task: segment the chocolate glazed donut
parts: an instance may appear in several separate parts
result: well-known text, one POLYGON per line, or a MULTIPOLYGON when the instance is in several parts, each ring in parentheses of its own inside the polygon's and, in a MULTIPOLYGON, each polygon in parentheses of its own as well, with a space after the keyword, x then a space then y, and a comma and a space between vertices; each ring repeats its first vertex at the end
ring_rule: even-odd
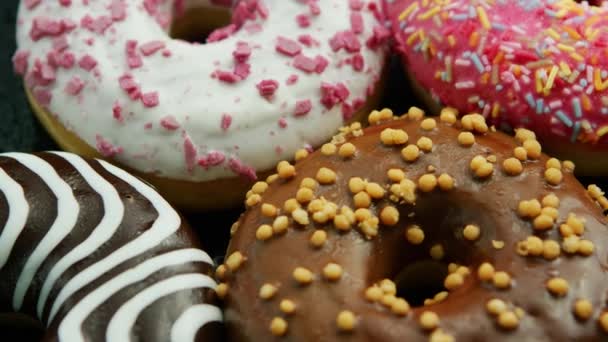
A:
POLYGON ((395 119, 390 109, 370 114, 371 124, 383 123, 361 131, 360 125, 346 126, 334 140, 294 166, 282 161, 267 183, 257 183, 247 196, 248 209, 234 228, 226 262, 217 268, 218 292, 225 300, 225 315, 231 341, 281 340, 292 341, 601 341, 608 339, 607 295, 608 291, 608 231, 602 209, 608 202, 597 186, 584 189, 572 174, 573 163, 546 157, 531 131, 519 130, 515 140, 488 127, 480 114, 464 115, 459 121, 454 110, 444 109, 439 118, 424 118, 422 111, 413 107, 405 118, 395 119))
POLYGON ((0 155, 0 312, 20 312, 39 319, 47 328, 44 341, 202 341, 218 337, 222 313, 213 303, 215 283, 208 275, 212 268, 212 259, 201 250, 193 233, 171 206, 146 184, 122 170, 102 161, 86 160, 72 154, 58 152, 35 154, 10 153, 0 155))

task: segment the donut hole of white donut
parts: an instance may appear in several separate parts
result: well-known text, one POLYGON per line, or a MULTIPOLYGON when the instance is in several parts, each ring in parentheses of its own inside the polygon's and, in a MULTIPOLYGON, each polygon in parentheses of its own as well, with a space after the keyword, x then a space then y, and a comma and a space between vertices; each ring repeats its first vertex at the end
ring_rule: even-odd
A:
MULTIPOLYGON (((373 270, 369 276, 369 286, 383 288, 382 283, 388 288, 394 288, 394 293, 383 293, 407 300, 411 307, 431 306, 449 298, 452 294, 456 295, 476 278, 475 273, 479 264, 486 261, 493 241, 502 239, 495 235, 493 220, 489 214, 484 214, 486 205, 470 198, 470 194, 462 193, 455 189, 448 193, 434 193, 424 194, 424 200, 419 200, 414 208, 399 207, 401 220, 393 229, 383 231, 383 238, 374 240, 376 252, 369 264, 382 266, 370 266, 373 270)), ((376 299, 382 303, 384 297, 376 299)))
POLYGON ((205 5, 207 1, 195 0, 184 1, 184 8, 175 14, 169 30, 169 34, 172 38, 183 40, 194 43, 206 43, 207 37, 215 30, 230 24, 231 18, 230 3, 236 2, 232 0, 227 0, 217 1, 222 4, 219 6, 213 6, 205 5))

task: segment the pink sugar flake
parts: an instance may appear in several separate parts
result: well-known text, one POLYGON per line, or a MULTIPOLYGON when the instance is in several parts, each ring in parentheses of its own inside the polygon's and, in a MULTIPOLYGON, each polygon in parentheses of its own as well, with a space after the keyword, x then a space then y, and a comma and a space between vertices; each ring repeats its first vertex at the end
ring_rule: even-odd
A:
POLYGON ((69 46, 69 44, 67 39, 65 36, 61 36, 54 39, 52 44, 53 48, 55 51, 62 52, 66 50, 69 46))
POLYGON ((329 60, 324 57, 320 55, 317 55, 315 58, 316 66, 315 70, 318 74, 322 74, 324 72, 326 68, 329 64, 329 60))
POLYGON ((361 48, 361 44, 358 39, 354 32, 349 30, 338 32, 330 39, 330 45, 333 51, 338 51, 343 48, 350 53, 359 52, 361 48))
POLYGON ((141 100, 144 106, 148 108, 152 108, 158 106, 159 104, 159 96, 158 92, 154 91, 156 92, 152 92, 146 93, 141 95, 141 100))
POLYGON ((32 10, 33 9, 40 4, 41 0, 28 0, 24 1, 25 5, 28 10, 32 10))
POLYGON ((309 9, 312 15, 317 16, 321 14, 321 10, 319 6, 316 2, 317 1, 309 1, 309 9))
POLYGON ((115 21, 122 21, 127 17, 126 8, 127 7, 123 0, 113 0, 109 7, 111 19, 115 21))
POLYGON ((248 180, 253 181, 257 180, 257 176, 256 172, 254 168, 246 165, 241 161, 235 158, 230 158, 228 162, 229 168, 236 174, 248 180))
POLYGON ((165 49, 164 51, 163 49, 162 55, 163 57, 168 58, 172 56, 172 51, 167 49, 165 49))
POLYGON ((160 50, 165 48, 165 43, 161 41, 150 41, 150 42, 143 44, 140 48, 141 53, 146 57, 154 54, 160 50))
POLYGON ((348 97, 350 93, 347 87, 342 83, 338 83, 335 85, 327 82, 323 82, 321 86, 321 91, 322 95, 321 102, 327 109, 333 108, 336 104, 344 102, 348 97))
POLYGON ((70 95, 75 96, 79 94, 83 89, 86 83, 77 76, 73 76, 67 84, 65 88, 65 92, 70 95))
POLYGON ((258 0, 256 4, 256 11, 260 16, 261 18, 266 19, 268 18, 269 12, 268 8, 265 5, 262 1, 258 0))
POLYGON ((355 11, 359 11, 363 8, 364 4, 362 0, 349 0, 349 5, 351 10, 355 11))
POLYGON ((357 54, 352 57, 352 65, 354 70, 360 72, 364 70, 365 63, 364 60, 363 56, 361 54, 357 54))
POLYGON ((150 16, 156 16, 156 15, 158 11, 159 1, 155 0, 144 0, 143 3, 145 9, 150 16))
POLYGON ((267 99, 272 97, 278 88, 280 83, 275 80, 269 79, 266 80, 263 80, 259 82, 256 86, 261 96, 267 98, 267 99))
POLYGON ((241 63, 237 63, 234 68, 234 74, 238 76, 241 80, 247 79, 250 74, 251 65, 249 63, 243 62, 241 63))
POLYGON ((312 103, 311 101, 307 99, 308 100, 300 100, 296 102, 296 104, 294 114, 295 117, 299 117, 307 115, 311 110, 312 108, 312 103))
POLYGON ((355 112, 352 106, 349 104, 345 102, 342 105, 342 115, 343 121, 348 121, 353 118, 355 112))
POLYGON ((300 14, 296 16, 296 21, 299 27, 304 28, 309 27, 311 23, 310 17, 306 14, 300 14))
POLYGON ((90 55, 86 54, 79 60, 78 65, 83 69, 87 71, 90 71, 96 67, 98 62, 95 58, 90 55))
POLYGON ((18 50, 14 55, 12 59, 13 65, 14 70, 16 74, 21 75, 25 75, 27 71, 29 64, 28 60, 31 52, 23 50, 18 50))
POLYGON ((351 27, 352 32, 356 34, 360 34, 363 33, 364 29, 364 23, 363 18, 361 14, 357 12, 353 12, 350 17, 351 27))
POLYGON ((237 25, 233 24, 228 25, 228 26, 214 30, 208 37, 206 41, 207 43, 211 43, 223 40, 231 36, 237 29, 237 25))
POLYGON ((283 128, 287 128, 288 125, 287 120, 287 119, 283 117, 278 120, 278 125, 279 127, 285 129, 283 128))
POLYGON ((85 15, 81 20, 81 26, 92 32, 103 35, 108 28, 113 24, 113 19, 109 16, 101 16, 95 19, 89 15, 85 15))
POLYGON ((180 126, 175 117, 171 115, 169 115, 160 119, 160 123, 161 127, 165 128, 166 130, 171 131, 177 130, 180 126))
POLYGON ((47 62, 52 66, 57 68, 61 67, 65 69, 71 69, 75 64, 76 59, 74 54, 70 52, 61 53, 61 52, 55 50, 51 51, 47 55, 47 62))
POLYGON ((226 155, 221 152, 217 151, 210 151, 205 157, 201 157, 198 161, 198 165, 207 169, 214 166, 218 166, 224 163, 226 159, 226 155))
POLYGON ((241 78, 233 72, 230 71, 216 70, 213 75, 213 76, 218 78, 220 81, 231 84, 235 83, 241 80, 241 78))
POLYGON ((247 43, 245 42, 239 42, 234 52, 233 50, 233 56, 236 61, 242 63, 247 61, 251 55, 251 49, 247 43))
POLYGON ((144 127, 145 130, 151 130, 153 127, 153 123, 151 122, 149 122, 145 124, 144 127))
POLYGON ((280 36, 277 38, 276 51, 287 56, 293 57, 297 55, 301 52, 301 47, 296 41, 283 37, 280 36))
POLYGON ((71 21, 67 20, 54 20, 50 18, 44 17, 37 17, 34 18, 32 27, 30 31, 30 37, 33 41, 37 41, 43 38, 48 37, 57 37, 68 31, 72 30, 75 26, 71 21))
POLYGON ((109 158, 114 157, 114 156, 123 152, 123 148, 115 146, 110 142, 104 138, 100 135, 96 135, 96 146, 101 155, 107 158, 109 158))
POLYGON ((113 114, 113 118, 119 122, 124 122, 124 118, 122 112, 123 112, 123 108, 122 107, 118 101, 116 101, 113 105, 112 110, 113 114))
POLYGON ((28 76, 29 80, 28 79, 29 86, 33 86, 38 85, 43 86, 47 86, 53 83, 56 79, 56 75, 55 70, 52 66, 47 63, 44 63, 37 59, 36 58, 33 68, 28 76))
POLYGON ((134 40, 128 40, 126 43, 126 48, 127 62, 128 66, 132 69, 135 69, 140 67, 143 65, 143 61, 139 55, 137 51, 137 48, 138 42, 134 40))
POLYGON ((233 120, 232 116, 226 113, 223 113, 221 119, 221 128, 223 131, 227 131, 231 125, 233 120))
POLYGON ((48 107, 48 106, 51 102, 52 98, 52 94, 49 90, 43 89, 38 89, 34 90, 33 95, 37 103, 43 107, 48 107))
POLYGON ((286 83, 287 85, 291 85, 296 84, 299 78, 298 75, 292 74, 287 78, 286 83))
POLYGON ((298 41, 302 44, 308 47, 310 47, 314 45, 317 45, 318 43, 311 35, 307 34, 303 34, 298 37, 298 41))
POLYGON ((191 174, 197 162, 197 158, 198 152, 196 147, 189 136, 184 132, 184 143, 183 141, 184 154, 187 170, 191 174))
POLYGON ((60 5, 64 7, 68 7, 71 6, 72 2, 72 0, 59 0, 60 5))
POLYGON ((373 30, 373 35, 367 40, 366 45, 371 49, 375 49, 384 45, 388 40, 391 35, 391 32, 383 26, 381 25, 376 25, 373 30))
POLYGON ((317 62, 315 59, 307 57, 302 54, 300 54, 295 57, 293 61, 293 65, 294 67, 307 73, 311 73, 315 71, 317 66, 317 62))

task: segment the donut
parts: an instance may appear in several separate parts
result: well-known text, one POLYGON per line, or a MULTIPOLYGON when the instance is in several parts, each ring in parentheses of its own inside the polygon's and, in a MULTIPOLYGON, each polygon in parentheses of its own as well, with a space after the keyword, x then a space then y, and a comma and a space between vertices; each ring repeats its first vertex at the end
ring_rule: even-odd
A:
MULTIPOLYGON (((216 303, 213 260, 200 247, 197 239, 189 227, 163 198, 146 184, 124 171, 103 161, 89 160, 64 152, 50 152, 38 154, 8 153, 0 154, 0 312, 16 312, 37 319, 47 329, 43 341, 201 341, 221 337, 222 314, 216 303)), ((12 320, 10 315, 3 320, 12 320)))
MULTIPOLYGON (((560 158, 573 160, 578 167, 577 172, 583 175, 602 175, 608 173, 608 160, 606 156, 608 145, 608 72, 606 54, 606 16, 608 8, 570 1, 494 1, 482 3, 460 0, 439 3, 430 1, 388 0, 386 11, 391 21, 397 49, 400 53, 407 72, 425 103, 436 110, 439 102, 454 107, 465 113, 474 112, 483 114, 490 123, 508 131, 522 127, 530 129, 536 133, 546 150, 560 158)), ((604 1, 595 1, 591 4, 599 5, 604 1)))
POLYGON ((63 149, 84 156, 109 159, 154 185, 169 202, 182 208, 194 210, 224 208, 241 203, 246 191, 257 178, 263 179, 278 162, 300 149, 310 149, 322 144, 341 126, 369 112, 379 99, 390 31, 385 26, 382 9, 378 0, 330 0, 324 1, 240 0, 228 11, 230 1, 159 0, 55 1, 25 0, 20 3, 17 27, 18 48, 13 58, 15 72, 22 75, 32 107, 43 124, 63 149), (229 24, 210 33, 204 44, 184 40, 202 37, 223 10, 229 24))
POLYGON ((398 118, 390 110, 374 111, 370 116, 371 127, 362 130, 359 124, 344 127, 329 144, 293 165, 282 161, 268 184, 258 184, 250 195, 251 204, 234 226, 226 260, 216 270, 219 293, 225 304, 224 315, 231 341, 283 340, 292 341, 604 341, 608 336, 607 284, 608 230, 602 210, 607 208, 608 201, 597 185, 585 189, 572 175, 572 162, 547 157, 529 130, 520 129, 516 140, 489 127, 481 114, 467 114, 458 119, 453 108, 443 109, 440 118, 424 118, 422 110, 412 107, 404 117, 398 118))

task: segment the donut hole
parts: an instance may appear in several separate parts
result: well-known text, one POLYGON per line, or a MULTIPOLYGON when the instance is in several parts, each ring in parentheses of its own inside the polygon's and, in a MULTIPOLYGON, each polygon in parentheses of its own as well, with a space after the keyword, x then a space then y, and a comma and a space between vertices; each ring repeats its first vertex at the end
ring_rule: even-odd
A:
POLYGON ((215 30, 231 23, 231 13, 229 9, 218 7, 202 7, 190 6, 181 14, 172 21, 169 35, 174 39, 177 39, 195 43, 205 44, 208 36, 215 30))
POLYGON ((431 260, 421 260, 407 265, 393 278, 397 288, 397 296, 406 299, 410 305, 417 307, 424 305, 425 300, 434 298, 439 293, 446 290, 443 284, 445 278, 448 274, 448 265, 439 261, 431 260))

